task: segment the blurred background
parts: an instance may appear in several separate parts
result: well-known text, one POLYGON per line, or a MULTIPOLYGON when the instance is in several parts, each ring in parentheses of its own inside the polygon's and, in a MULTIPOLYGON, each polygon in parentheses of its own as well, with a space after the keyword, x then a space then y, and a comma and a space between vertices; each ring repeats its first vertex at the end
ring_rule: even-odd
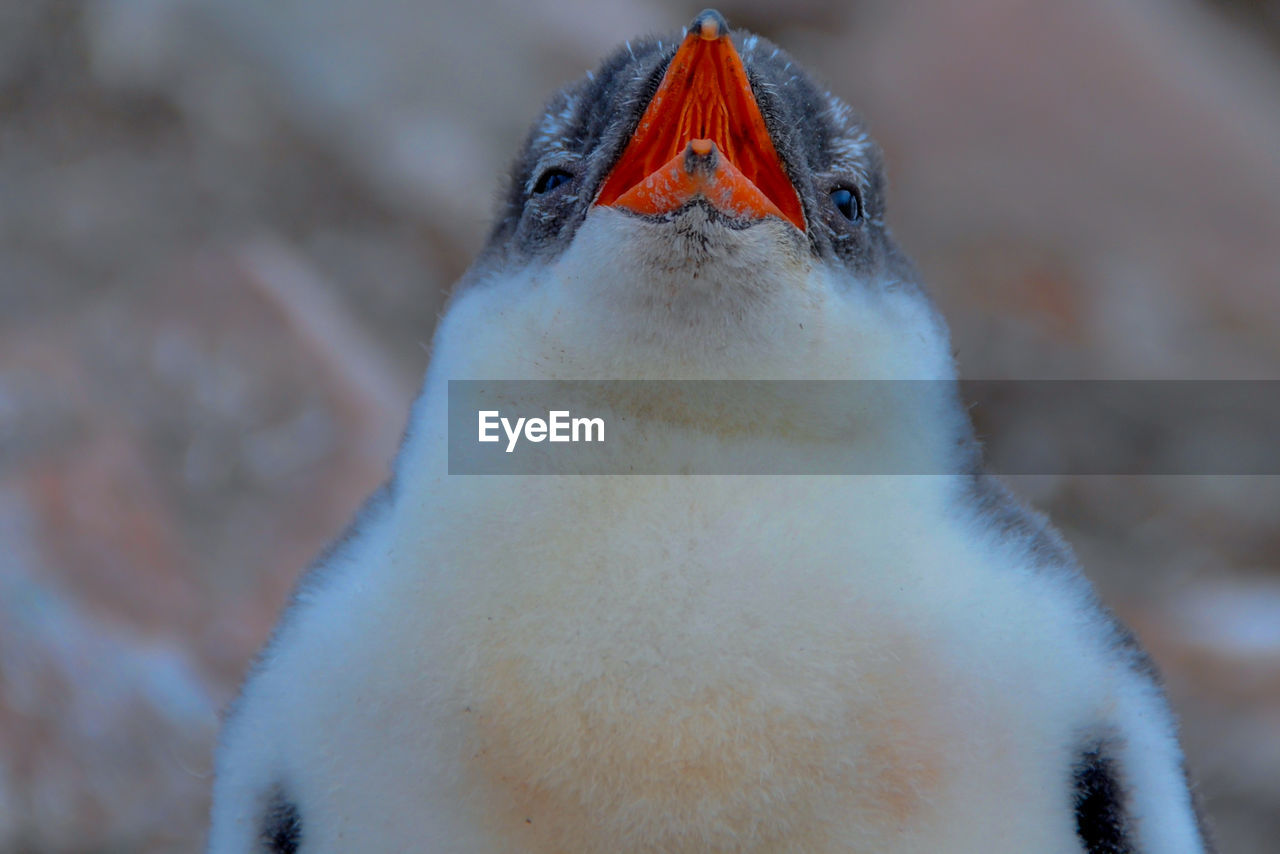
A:
MULTIPOLYGON (((217 720, 298 574, 386 474, 446 291, 480 245, 501 173, 545 98, 628 36, 679 29, 699 6, 653 0, 411 2, 403 0, 5 0, 0 3, 0 853, 197 851, 203 842, 217 720)), ((777 40, 864 113, 889 157, 892 221, 950 319, 962 368, 969 378, 1280 378, 1280 0, 908 0, 724 0, 728 20, 777 40)), ((1134 626, 1161 665, 1183 724, 1189 761, 1223 852, 1280 852, 1280 477, 1035 477, 1014 483, 1062 526, 1107 602, 1134 626)))

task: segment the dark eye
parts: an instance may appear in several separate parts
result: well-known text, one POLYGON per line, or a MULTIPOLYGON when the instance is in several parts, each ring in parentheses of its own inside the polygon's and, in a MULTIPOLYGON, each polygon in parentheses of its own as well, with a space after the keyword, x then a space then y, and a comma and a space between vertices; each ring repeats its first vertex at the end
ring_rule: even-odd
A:
POLYGON ((855 192, 847 188, 842 187, 834 190, 829 194, 836 207, 849 221, 854 222, 858 220, 861 214, 859 199, 855 192))
POLYGON ((569 172, 561 169, 550 169, 540 175, 535 184, 533 190, 533 195, 541 195, 571 180, 572 176, 569 172))

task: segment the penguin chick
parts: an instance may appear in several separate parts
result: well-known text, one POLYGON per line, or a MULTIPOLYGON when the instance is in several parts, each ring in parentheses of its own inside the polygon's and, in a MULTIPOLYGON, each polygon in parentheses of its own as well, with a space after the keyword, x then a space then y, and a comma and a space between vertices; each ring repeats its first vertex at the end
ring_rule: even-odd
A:
MULTIPOLYGON (((456 288, 435 337, 431 365, 391 482, 302 581, 225 722, 217 759, 210 854, 363 852, 637 854, 660 852, 1182 854, 1205 851, 1170 713, 1146 656, 1098 602, 1057 532, 981 472, 971 426, 959 401, 947 329, 886 227, 882 156, 857 117, 777 47, 704 11, 678 38, 632 41, 551 101, 518 154, 487 246, 456 288), (925 381, 943 395, 894 394, 904 383, 842 383, 781 423, 742 425, 681 398, 651 412, 642 440, 610 451, 619 471, 674 457, 694 473, 716 452, 814 463, 909 458, 923 474, 814 476, 618 475, 467 476, 449 473, 448 382, 455 380, 731 379, 925 381)), ((603 413, 639 412, 644 402, 613 399, 603 413)))

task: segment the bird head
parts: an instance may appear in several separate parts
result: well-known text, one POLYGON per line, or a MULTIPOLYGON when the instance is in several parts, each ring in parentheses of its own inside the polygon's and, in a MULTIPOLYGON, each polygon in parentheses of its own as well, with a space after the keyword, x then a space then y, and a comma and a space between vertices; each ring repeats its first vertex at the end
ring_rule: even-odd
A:
POLYGON ((437 344, 436 360, 450 363, 455 377, 550 378, 933 378, 953 376, 946 330, 885 224, 883 157, 858 116, 781 49, 753 34, 731 31, 720 13, 708 9, 675 37, 629 41, 582 79, 558 92, 532 127, 515 161, 487 245, 458 288, 437 344), (454 340, 470 352, 454 358, 454 340))

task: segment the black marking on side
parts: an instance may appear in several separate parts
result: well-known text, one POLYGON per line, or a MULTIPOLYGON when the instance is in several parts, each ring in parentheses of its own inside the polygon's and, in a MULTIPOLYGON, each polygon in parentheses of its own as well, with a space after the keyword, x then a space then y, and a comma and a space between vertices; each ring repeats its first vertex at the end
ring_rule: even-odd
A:
POLYGON ((286 794, 283 788, 278 785, 272 789, 267 798, 260 826, 259 840, 268 854, 297 854, 302 838, 302 822, 298 807, 286 794))
POLYGON ((1103 743, 1095 743, 1082 752, 1074 767, 1075 803, 1076 831, 1088 854, 1133 854, 1134 850, 1129 842, 1124 792, 1119 781, 1114 760, 1108 754, 1103 743))

